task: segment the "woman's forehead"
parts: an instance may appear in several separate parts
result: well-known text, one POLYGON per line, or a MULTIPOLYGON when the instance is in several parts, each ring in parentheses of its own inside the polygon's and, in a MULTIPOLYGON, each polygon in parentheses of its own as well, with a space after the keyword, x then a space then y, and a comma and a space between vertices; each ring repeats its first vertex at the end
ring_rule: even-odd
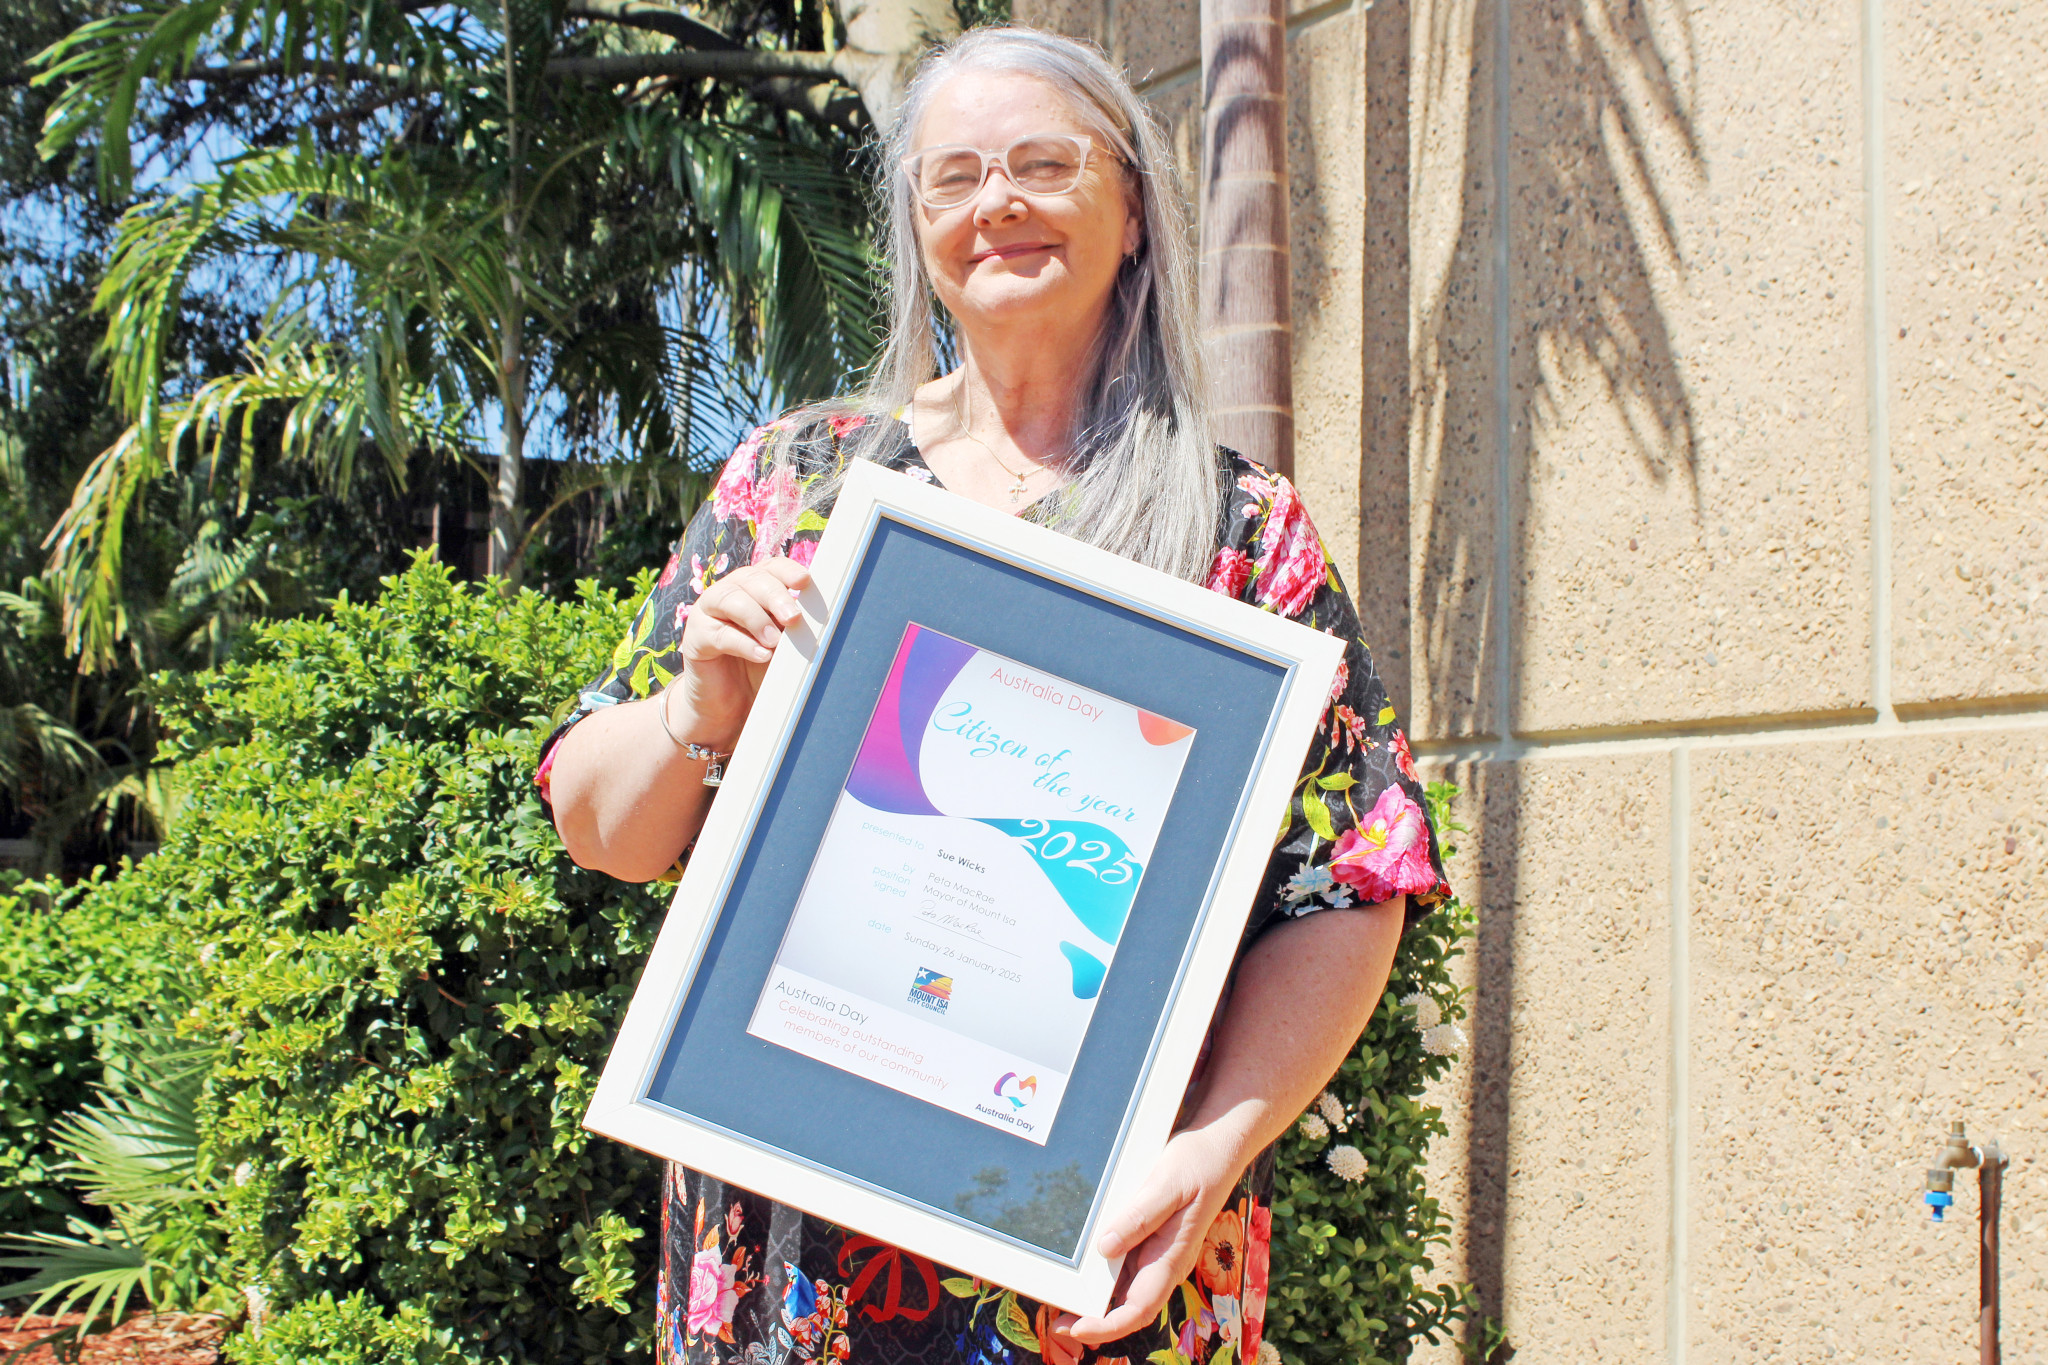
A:
POLYGON ((940 143, 966 143, 993 149, 1026 134, 1042 132, 1094 134, 1093 121, 1084 119, 1072 99, 1044 79, 1020 72, 962 70, 948 77, 935 89, 912 143, 912 150, 940 143))

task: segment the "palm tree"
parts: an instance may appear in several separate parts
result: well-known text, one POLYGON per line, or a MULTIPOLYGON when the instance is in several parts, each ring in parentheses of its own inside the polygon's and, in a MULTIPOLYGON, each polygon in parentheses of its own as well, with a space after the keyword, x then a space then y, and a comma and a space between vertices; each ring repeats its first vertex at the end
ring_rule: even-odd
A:
MULTIPOLYGON (((130 424, 88 469, 50 542, 69 646, 103 666, 123 633, 120 564, 138 493, 165 475, 196 466, 250 475, 261 412, 284 412, 279 446, 338 490, 370 477, 402 482, 431 461, 465 461, 491 482, 491 569, 515 584, 535 528, 523 507, 523 468, 537 417, 564 454, 611 460, 622 447, 656 459, 689 460, 695 433, 748 407, 821 395, 870 358, 877 328, 857 139, 892 95, 903 57, 849 46, 848 22, 813 0, 760 0, 711 24, 649 0, 500 0, 496 6, 425 5, 413 0, 140 0, 120 13, 87 23, 42 54, 39 81, 62 89, 46 124, 45 151, 90 145, 105 194, 131 193, 137 156, 129 131, 143 109, 206 153, 184 186, 143 199, 122 217, 99 294, 113 397, 130 424), (167 344, 194 278, 229 270, 241 280, 262 315, 242 369, 193 387, 177 384, 167 344)), ((905 30, 908 0, 851 16, 859 31, 905 30)))
POLYGON ((1291 316, 1287 162, 1286 7, 1282 0, 1204 0, 1201 12, 1204 132, 1200 210, 1200 279, 1202 330, 1210 354, 1219 440, 1285 474, 1293 471, 1291 316))

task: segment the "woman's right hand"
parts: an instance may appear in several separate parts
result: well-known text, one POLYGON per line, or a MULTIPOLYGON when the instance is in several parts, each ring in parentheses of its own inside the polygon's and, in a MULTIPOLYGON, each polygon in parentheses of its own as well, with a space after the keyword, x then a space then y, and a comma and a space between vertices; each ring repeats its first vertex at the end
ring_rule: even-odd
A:
POLYGON ((809 569, 785 556, 733 571, 706 590, 689 609, 680 648, 684 668, 669 687, 682 690, 677 700, 686 706, 701 734, 688 737, 703 743, 727 745, 736 738, 752 706, 773 651, 784 630, 801 615, 794 596, 810 584, 809 569))

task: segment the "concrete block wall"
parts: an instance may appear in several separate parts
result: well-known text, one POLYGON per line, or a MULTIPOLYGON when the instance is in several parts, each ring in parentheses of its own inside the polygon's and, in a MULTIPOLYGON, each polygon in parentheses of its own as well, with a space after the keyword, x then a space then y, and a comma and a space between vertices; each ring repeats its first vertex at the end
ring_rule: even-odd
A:
MULTIPOLYGON (((1462 966, 1473 992, 1472 1049, 1440 1093, 1454 1136, 1432 1156, 1432 1181, 1460 1225, 1443 1271, 1477 1283, 1524 1361, 1956 1363, 1976 1359, 1975 1181, 1960 1181, 1955 1222, 1932 1228, 1919 1202, 1920 1175, 1953 1117, 2006 1144, 2005 1359, 2048 1365, 2048 222, 2048 46, 2038 4, 1944 0, 1291 0, 1291 156, 1299 483, 1359 597, 1370 640, 1424 762, 1461 785, 1469 834, 1452 875, 1482 911, 1481 937, 1462 966)), ((1200 91, 1195 0, 1017 0, 1017 18, 1093 37, 1141 79, 1192 168, 1200 91)))

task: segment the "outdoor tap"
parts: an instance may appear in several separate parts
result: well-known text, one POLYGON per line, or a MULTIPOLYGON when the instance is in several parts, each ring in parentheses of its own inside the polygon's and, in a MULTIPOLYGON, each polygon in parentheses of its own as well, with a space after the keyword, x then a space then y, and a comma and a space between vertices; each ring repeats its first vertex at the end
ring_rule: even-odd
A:
POLYGON ((1968 1142, 1963 1121, 1955 1120, 1945 1146, 1937 1156, 1937 1164, 1926 1172, 1926 1193, 1924 1197, 1933 1221, 1938 1223, 1944 1221, 1945 1210, 1953 1204, 1953 1178, 1955 1170, 1975 1168, 1980 1165, 1980 1153, 1968 1142))
POLYGON ((1924 1199, 1930 1210, 1932 1222, 1943 1223, 1945 1210, 1953 1204, 1953 1171, 1945 1167, 1930 1168, 1926 1173, 1926 1192, 1924 1199))

